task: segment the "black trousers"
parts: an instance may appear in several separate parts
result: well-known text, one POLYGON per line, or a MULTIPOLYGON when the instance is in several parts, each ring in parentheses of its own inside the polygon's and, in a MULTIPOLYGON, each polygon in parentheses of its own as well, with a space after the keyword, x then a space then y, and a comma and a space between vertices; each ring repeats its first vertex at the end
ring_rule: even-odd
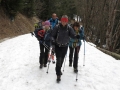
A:
POLYGON ((40 52, 39 63, 42 64, 47 64, 48 58, 48 57, 49 49, 48 51, 49 47, 48 49, 46 48, 45 47, 42 43, 39 43, 40 48, 40 52))
POLYGON ((70 52, 69 55, 69 63, 71 63, 71 65, 73 61, 73 66, 75 68, 79 67, 78 66, 78 55, 80 48, 80 46, 79 46, 75 48, 69 47, 70 52), (73 57, 73 53, 74 55, 74 60, 73 57))
POLYGON ((68 46, 62 47, 58 47, 60 46, 55 45, 55 49, 56 59, 56 66, 55 71, 56 69, 56 74, 57 76, 61 75, 61 69, 65 56, 67 52, 68 46))

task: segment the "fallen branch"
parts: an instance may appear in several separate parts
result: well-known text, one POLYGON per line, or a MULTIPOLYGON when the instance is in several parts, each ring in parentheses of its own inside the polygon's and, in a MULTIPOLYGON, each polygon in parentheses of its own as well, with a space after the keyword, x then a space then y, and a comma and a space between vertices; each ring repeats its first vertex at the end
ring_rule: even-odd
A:
POLYGON ((118 60, 120 60, 120 55, 116 53, 108 51, 108 50, 103 49, 99 47, 95 47, 105 53, 110 55, 117 59, 118 60))
POLYGON ((103 49, 99 47, 97 47, 93 45, 88 42, 87 41, 88 44, 94 47, 107 54, 113 57, 118 60, 120 60, 120 55, 116 53, 103 49))

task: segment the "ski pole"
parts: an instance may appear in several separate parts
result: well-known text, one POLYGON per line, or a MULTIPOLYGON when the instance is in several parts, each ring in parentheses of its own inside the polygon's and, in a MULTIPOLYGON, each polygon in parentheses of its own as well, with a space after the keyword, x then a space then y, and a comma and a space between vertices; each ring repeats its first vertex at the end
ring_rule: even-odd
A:
POLYGON ((47 72, 45 73, 49 74, 48 73, 50 62, 48 64, 47 72))
POLYGON ((50 52, 49 50, 50 57, 49 55, 48 60, 49 58, 48 63, 49 61, 47 71, 46 73, 48 73, 49 67, 51 60, 50 61, 51 57, 51 52, 52 48, 50 46, 50 52))
MULTIPOLYGON (((51 61, 49 59, 48 62, 49 60, 47 71, 46 73, 48 74, 49 66, 51 61)), ((49 54, 51 54, 51 50, 50 52, 51 48, 50 47, 49 52, 49 54)), ((47 58, 50 59, 50 56, 47 58)))
POLYGON ((67 54, 66 54, 64 63, 63 72, 64 72, 65 65, 66 59, 67 54))
MULTIPOLYGON (((49 51, 54 53, 54 52, 53 48, 52 50, 50 46, 50 49, 45 43, 43 44, 49 51)), ((50 56, 52 55, 56 56, 55 55, 51 53, 50 56)), ((55 62, 56 61, 52 61, 54 65, 55 62)))
MULTIPOLYGON (((79 60, 79 53, 80 47, 77 47, 78 58, 79 60)), ((76 82, 78 79, 77 80, 78 75, 78 71, 76 74, 76 82)))
POLYGON ((78 79, 77 80, 78 75, 78 71, 76 74, 76 82, 78 79))
MULTIPOLYGON (((49 50, 51 49, 48 48, 50 47, 45 44, 45 43, 41 43, 49 50)), ((54 50, 50 50, 53 51, 54 53, 54 50)))
POLYGON ((43 46, 44 45, 46 49, 50 50, 49 47, 50 46, 48 46, 44 43, 42 41, 43 46))
MULTIPOLYGON (((41 42, 39 43, 42 43, 49 51, 49 45, 48 47, 45 43, 41 42)), ((34 33, 32 32, 30 32, 32 36, 35 36, 36 37, 34 33)))
POLYGON ((85 66, 85 39, 84 42, 84 55, 83 66, 85 66))
MULTIPOLYGON (((49 50, 49 45, 48 47, 45 43, 41 42, 45 47, 49 50)), ((30 32, 32 36, 35 36, 36 37, 34 33, 32 32, 30 32)), ((53 49, 52 51, 54 52, 53 49)))

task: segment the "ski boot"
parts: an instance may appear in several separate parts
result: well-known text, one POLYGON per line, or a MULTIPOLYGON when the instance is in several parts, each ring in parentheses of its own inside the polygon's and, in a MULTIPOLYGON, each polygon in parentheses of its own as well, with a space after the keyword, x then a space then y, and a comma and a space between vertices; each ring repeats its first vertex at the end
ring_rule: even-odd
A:
POLYGON ((76 68, 74 68, 74 72, 77 73, 78 71, 78 69, 76 68))
POLYGON ((61 80, 61 75, 57 76, 57 82, 60 82, 61 80))

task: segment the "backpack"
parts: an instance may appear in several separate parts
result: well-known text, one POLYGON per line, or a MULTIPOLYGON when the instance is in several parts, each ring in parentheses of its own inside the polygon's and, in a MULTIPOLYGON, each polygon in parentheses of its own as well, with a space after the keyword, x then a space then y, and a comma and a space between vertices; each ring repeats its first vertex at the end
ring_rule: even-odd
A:
POLYGON ((40 22, 34 24, 35 29, 41 29, 42 27, 42 21, 38 21, 40 22))
POLYGON ((34 34, 35 32, 35 37, 39 40, 43 40, 44 39, 45 31, 42 29, 35 29, 34 34))

